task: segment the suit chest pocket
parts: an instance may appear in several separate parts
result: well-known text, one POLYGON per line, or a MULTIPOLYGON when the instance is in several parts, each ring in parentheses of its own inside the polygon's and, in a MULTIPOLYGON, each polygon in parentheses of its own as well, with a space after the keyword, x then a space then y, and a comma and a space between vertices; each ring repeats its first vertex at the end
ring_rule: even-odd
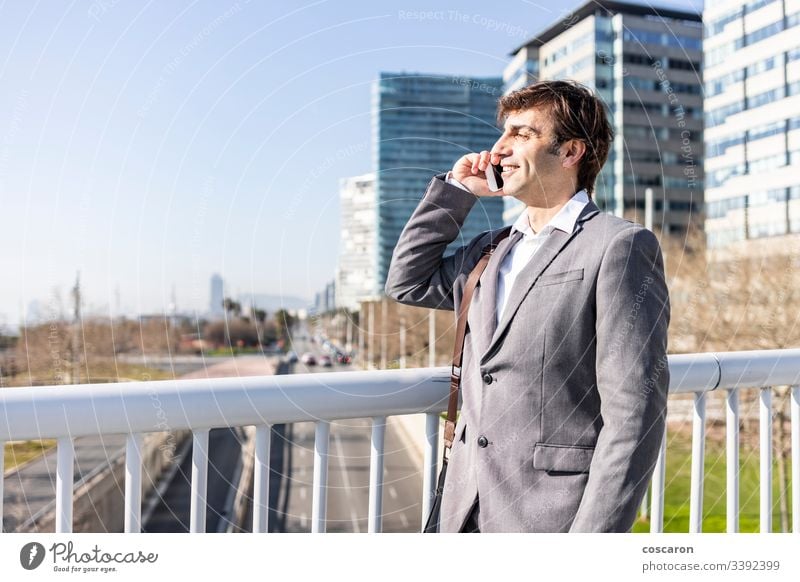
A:
POLYGON ((582 281, 584 277, 584 269, 581 268, 557 273, 549 273, 541 276, 536 283, 537 287, 563 284, 582 281))

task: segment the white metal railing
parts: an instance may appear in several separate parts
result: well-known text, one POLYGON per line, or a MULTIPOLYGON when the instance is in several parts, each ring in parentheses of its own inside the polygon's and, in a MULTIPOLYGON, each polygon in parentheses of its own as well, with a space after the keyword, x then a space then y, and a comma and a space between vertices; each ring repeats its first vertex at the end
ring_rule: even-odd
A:
MULTIPOLYGON (((190 532, 205 532, 209 429, 222 427, 255 426, 253 532, 266 532, 269 482, 270 428, 273 424, 316 421, 312 502, 312 532, 325 532, 328 447, 331 421, 354 418, 372 418, 370 489, 368 514, 369 532, 381 531, 384 441, 386 417, 426 412, 422 505, 422 522, 428 513, 437 477, 440 413, 447 405, 450 368, 428 368, 406 370, 364 371, 298 375, 164 381, 0 389, 0 451, 5 441, 47 438, 57 438, 56 533, 72 532, 74 438, 87 435, 126 434, 125 532, 139 532, 141 527, 142 437, 147 432, 164 432, 166 418, 169 430, 191 429, 193 434, 190 532)), ((740 389, 760 389, 761 532, 771 531, 772 477, 771 386, 792 385, 791 401, 792 499, 792 532, 800 532, 800 349, 784 350, 696 354, 669 356, 670 393, 694 393, 690 511, 690 532, 701 532, 705 433, 705 394, 715 390, 727 390, 727 531, 738 532, 739 497, 738 450, 738 397, 740 389)), ((666 437, 665 433, 652 482, 651 532, 663 531, 666 437)), ((0 454, 0 513, 2 517, 3 467, 0 454)))

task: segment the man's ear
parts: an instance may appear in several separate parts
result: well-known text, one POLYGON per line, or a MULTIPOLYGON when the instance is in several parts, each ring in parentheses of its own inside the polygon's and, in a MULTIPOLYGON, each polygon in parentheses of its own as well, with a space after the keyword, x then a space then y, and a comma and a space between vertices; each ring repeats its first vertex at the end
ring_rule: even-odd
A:
POLYGON ((586 144, 582 141, 573 139, 562 144, 561 152, 562 160, 562 167, 567 168, 573 167, 577 165, 585 154, 586 150, 586 144))

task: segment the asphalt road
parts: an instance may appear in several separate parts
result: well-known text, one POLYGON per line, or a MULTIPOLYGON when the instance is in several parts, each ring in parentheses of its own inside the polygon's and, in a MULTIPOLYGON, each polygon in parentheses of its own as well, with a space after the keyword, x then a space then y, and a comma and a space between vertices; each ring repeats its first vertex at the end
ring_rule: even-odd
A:
MULTIPOLYGON (((243 438, 241 429, 213 429, 209 434, 209 458, 207 491, 206 532, 217 532, 221 521, 226 521, 228 516, 225 505, 230 489, 237 486, 233 481, 240 455, 243 438)), ((186 448, 177 470, 172 476, 169 486, 157 501, 154 508, 143 524, 142 532, 155 533, 188 532, 190 523, 191 473, 192 447, 190 443, 186 448)))
MULTIPOLYGON (((328 467, 327 513, 326 532, 367 532, 370 454, 371 422, 368 418, 331 422, 328 467)), ((270 510, 269 531, 282 532, 311 532, 312 484, 315 423, 296 423, 274 428, 271 443, 270 510)), ((422 467, 412 456, 395 428, 389 423, 385 438, 383 516, 383 532, 419 532, 421 519, 422 467)), ((352 366, 335 364, 331 369, 318 366, 308 367, 299 362, 293 368, 292 373, 327 373, 353 370, 352 366)), ((306 351, 319 355, 324 353, 319 345, 296 339, 293 346, 299 355, 306 351)))
MULTIPOLYGON (((23 531, 39 532, 37 525, 42 516, 55 511, 56 449, 53 448, 38 458, 27 463, 18 470, 9 471, 4 480, 3 532, 23 531)), ((99 437, 80 437, 73 441, 75 452, 74 475, 74 487, 79 487, 85 480, 98 471, 105 470, 113 460, 124 454, 126 446, 126 435, 104 435, 99 437)))
MULTIPOLYGON (((238 476, 242 461, 242 447, 246 436, 241 428, 221 428, 209 431, 207 491, 206 532, 216 532, 226 529, 229 524, 228 503, 232 499, 231 492, 238 488, 238 476)), ((184 447, 177 452, 175 465, 163 475, 157 491, 153 492, 144 502, 142 511, 143 531, 152 533, 189 532, 190 523, 192 442, 189 437, 184 447)), ((282 371, 277 358, 257 356, 242 356, 225 360, 220 363, 189 374, 183 378, 242 376, 269 374, 274 370, 282 371)), ((247 531, 235 526, 233 531, 247 531)))
MULTIPOLYGON (((371 424, 369 419, 353 419, 331 423, 328 468, 329 481, 327 490, 328 508, 326 527, 327 532, 367 532, 369 465, 371 424)), ((314 423, 297 423, 272 427, 269 530, 275 532, 310 532, 313 472, 314 423)), ((385 438, 383 515, 383 532, 419 532, 421 512, 422 467, 412 456, 397 431, 389 423, 385 438)), ((4 531, 13 531, 33 515, 53 508, 55 497, 54 482, 55 450, 5 479, 4 531)), ((191 462, 191 438, 184 447, 179 453, 175 466, 165 476, 159 493, 145 500, 143 506, 144 532, 180 532, 189 530, 191 462)), ((209 443, 208 504, 205 531, 215 532, 227 523, 226 505, 241 461, 242 430, 238 429, 218 429, 210 432, 209 443)), ((88 473, 108 464, 109 460, 124 452, 125 440, 121 434, 101 438, 91 437, 75 440, 76 456, 75 479, 77 485, 88 473)), ((189 375, 230 376, 264 373, 265 359, 258 357, 239 357, 189 375)), ((331 369, 298 363, 281 372, 312 373, 350 371, 352 366, 335 364, 331 369)), ((306 340, 297 340, 294 347, 300 355, 306 350, 321 356, 321 347, 306 340)), ((250 520, 234 531, 250 531, 250 520)))

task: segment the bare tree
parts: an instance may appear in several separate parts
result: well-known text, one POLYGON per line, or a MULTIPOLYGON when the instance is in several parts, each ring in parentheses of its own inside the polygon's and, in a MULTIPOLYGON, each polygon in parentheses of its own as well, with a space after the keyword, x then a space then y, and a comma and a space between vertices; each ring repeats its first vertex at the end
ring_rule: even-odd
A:
MULTIPOLYGON (((753 246, 716 253, 703 253, 696 234, 682 241, 668 241, 668 251, 673 267, 670 288, 673 317, 670 328, 671 350, 695 352, 781 349, 800 346, 800 311, 797 307, 800 296, 800 254, 792 241, 784 242, 780 248, 760 246, 754 251, 753 246)), ((789 386, 776 386, 774 390, 774 447, 779 480, 781 522, 783 531, 788 531, 788 476, 789 386)), ((743 437, 752 439, 756 432, 757 418, 753 415, 745 415, 743 437)), ((743 391, 742 399, 749 410, 755 410, 756 391, 743 391)))

